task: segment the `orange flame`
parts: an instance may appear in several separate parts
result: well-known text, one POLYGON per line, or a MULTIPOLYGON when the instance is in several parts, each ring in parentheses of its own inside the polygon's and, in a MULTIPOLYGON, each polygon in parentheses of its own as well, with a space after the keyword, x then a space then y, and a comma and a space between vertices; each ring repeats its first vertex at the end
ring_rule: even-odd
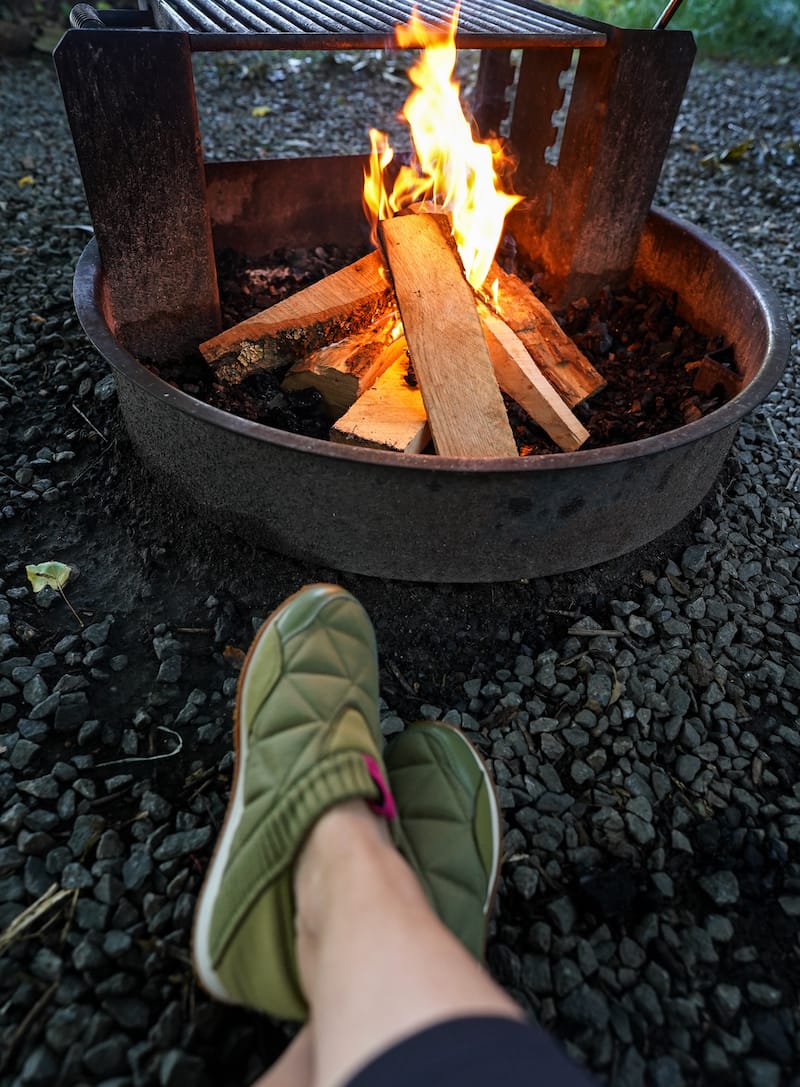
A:
POLYGON ((506 215, 521 198, 503 192, 494 166, 501 153, 497 143, 476 142, 459 100, 459 84, 452 77, 456 59, 455 36, 458 20, 457 6, 447 29, 428 26, 414 9, 408 24, 396 27, 396 41, 400 48, 423 48, 420 58, 407 74, 414 87, 400 114, 409 125, 416 159, 412 166, 401 166, 390 194, 385 187, 385 172, 394 155, 386 134, 370 130, 371 150, 369 169, 365 171, 364 208, 373 225, 373 241, 377 244, 377 222, 418 201, 432 201, 436 210, 449 212, 452 229, 468 280, 478 290, 484 283, 500 240, 506 215))

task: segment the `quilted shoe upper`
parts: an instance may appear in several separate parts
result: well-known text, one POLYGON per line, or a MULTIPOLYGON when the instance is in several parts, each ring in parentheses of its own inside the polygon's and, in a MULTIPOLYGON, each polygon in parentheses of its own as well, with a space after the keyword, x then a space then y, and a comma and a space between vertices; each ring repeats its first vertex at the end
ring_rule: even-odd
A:
POLYGON ((406 729, 388 747, 385 758, 400 817, 400 849, 415 870, 427 896, 442 921, 479 960, 483 955, 488 917, 500 866, 500 814, 491 780, 477 753, 459 731, 433 722, 421 722, 406 729))
POLYGON ((216 995, 282 1015, 301 1019, 306 1009, 295 971, 291 868, 307 834, 322 812, 348 797, 376 798, 377 788, 363 759, 366 754, 382 765, 382 745, 377 712, 377 657, 372 626, 361 605, 338 587, 319 585, 304 590, 277 611, 255 639, 240 677, 236 716, 237 772, 226 823, 203 894, 213 896, 213 903, 197 913, 196 940, 204 940, 216 995))

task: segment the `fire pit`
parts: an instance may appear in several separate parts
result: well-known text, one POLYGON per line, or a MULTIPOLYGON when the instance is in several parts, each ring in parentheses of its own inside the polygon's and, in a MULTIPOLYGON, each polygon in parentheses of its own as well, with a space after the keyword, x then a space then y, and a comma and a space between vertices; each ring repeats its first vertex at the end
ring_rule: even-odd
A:
MULTIPOLYGON (((176 200, 168 183, 175 170, 188 172, 190 185, 182 190, 179 228, 161 252, 148 231, 149 206, 135 229, 119 224, 119 188, 132 184, 122 173, 108 192, 96 154, 119 138, 86 124, 87 94, 70 66, 86 48, 123 66, 131 59, 116 43, 126 34, 137 61, 154 75, 152 48, 137 31, 78 30, 65 37, 57 60, 85 180, 98 236, 78 263, 75 301, 86 332, 116 371, 121 407, 133 441, 145 462, 207 515, 264 546, 343 570, 410 580, 485 581, 537 576, 589 566, 630 551, 672 527, 698 504, 714 482, 743 416, 761 402, 778 379, 788 353, 788 338, 771 292, 726 249, 691 227, 648 208, 692 54, 684 35, 669 35, 653 46, 642 36, 580 21, 572 28, 581 51, 569 108, 597 110, 599 93, 613 123, 585 129, 579 145, 570 142, 569 124, 554 138, 550 119, 533 112, 529 98, 547 73, 558 76, 573 55, 569 34, 524 48, 511 132, 520 150, 520 176, 530 200, 512 218, 519 249, 542 256, 550 292, 565 299, 626 278, 679 296, 679 312, 704 333, 722 336, 734 349, 743 390, 722 408, 675 431, 619 447, 523 458, 432 457, 338 446, 242 420, 196 400, 155 377, 136 357, 170 358, 219 331, 210 231, 199 229, 205 216, 216 244, 252 253, 322 243, 356 247, 365 240, 359 200, 362 159, 353 157, 207 165, 205 169, 191 140, 154 148, 164 172, 157 187, 162 203, 176 200), (632 81, 645 71, 658 118, 644 137, 632 114, 632 81), (625 207, 617 207, 614 172, 631 168, 631 145, 639 159, 634 178, 628 174, 625 207), (683 76, 669 80, 670 103, 663 109, 665 71, 678 57, 683 63, 683 76), (562 200, 563 216, 551 212, 554 193, 562 200), (288 205, 270 198, 275 191, 291 195, 288 205), (189 286, 179 278, 188 266, 194 271, 189 286), (137 291, 129 296, 134 266, 137 291), (317 198, 324 181, 325 209, 317 198)), ((499 121, 498 88, 504 86, 502 52, 494 41, 482 60, 483 116, 499 121)), ((183 113, 191 136, 197 119, 189 107, 183 113)), ((155 85, 155 110, 166 109, 165 97, 155 85)), ((169 34, 168 48, 190 34, 169 34)), ((543 94, 545 105, 555 102, 551 86, 543 94)))

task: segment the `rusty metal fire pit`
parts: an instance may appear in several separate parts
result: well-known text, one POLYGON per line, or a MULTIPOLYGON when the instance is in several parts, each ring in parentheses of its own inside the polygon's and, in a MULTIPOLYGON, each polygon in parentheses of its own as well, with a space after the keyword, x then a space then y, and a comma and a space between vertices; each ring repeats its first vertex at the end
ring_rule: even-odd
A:
POLYGON ((382 452, 300 437, 229 415, 164 383, 137 359, 179 360, 221 329, 214 250, 229 247, 254 257, 281 247, 365 245, 367 231, 360 202, 363 156, 205 164, 202 156, 191 61, 194 50, 375 48, 409 12, 412 0, 373 5, 340 0, 213 0, 147 0, 148 11, 103 13, 80 4, 54 56, 96 235, 77 266, 75 302, 85 331, 116 372, 121 406, 134 445, 145 462, 208 517, 268 548, 343 570, 398 579, 473 582, 534 577, 590 566, 631 551, 674 526, 702 500, 717 476, 743 416, 762 402, 779 378, 788 355, 788 332, 773 293, 728 250, 689 225, 649 210, 694 55, 694 42, 688 32, 623 30, 530 0, 464 0, 456 44, 481 50, 473 112, 484 133, 506 126, 519 160, 514 186, 526 199, 508 220, 522 256, 543 269, 547 293, 562 301, 636 279, 679 297, 679 313, 707 335, 721 335, 734 349, 743 391, 720 409, 675 431, 622 446, 546 456, 477 460, 382 452))
POLYGON ((706 417, 665 434, 621 446, 581 452, 498 460, 475 460, 399 454, 347 447, 291 434, 238 418, 198 401, 158 379, 117 342, 103 312, 103 278, 94 241, 85 250, 75 276, 75 301, 85 332, 115 370, 121 406, 132 441, 146 464, 208 517, 267 548, 346 571, 405 580, 475 582, 542 576, 593 565, 626 553, 664 533, 696 507, 714 483, 743 417, 760 404, 779 379, 788 356, 788 332, 773 292, 729 250, 696 229, 660 212, 647 220, 634 267, 635 278, 681 297, 680 312, 704 332, 721 334, 733 345, 745 386, 738 396, 706 417))

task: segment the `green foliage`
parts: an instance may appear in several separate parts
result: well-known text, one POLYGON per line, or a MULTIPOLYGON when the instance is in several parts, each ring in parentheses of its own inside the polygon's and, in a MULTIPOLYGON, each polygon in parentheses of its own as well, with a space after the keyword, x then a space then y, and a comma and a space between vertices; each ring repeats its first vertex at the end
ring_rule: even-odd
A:
MULTIPOLYGON (((757 62, 787 61, 800 64, 800 14, 796 0, 686 0, 669 26, 693 31, 699 49, 707 55, 736 57, 757 62)), ((619 26, 651 28, 666 5, 666 0, 578 0, 573 6, 582 13, 619 26)))

